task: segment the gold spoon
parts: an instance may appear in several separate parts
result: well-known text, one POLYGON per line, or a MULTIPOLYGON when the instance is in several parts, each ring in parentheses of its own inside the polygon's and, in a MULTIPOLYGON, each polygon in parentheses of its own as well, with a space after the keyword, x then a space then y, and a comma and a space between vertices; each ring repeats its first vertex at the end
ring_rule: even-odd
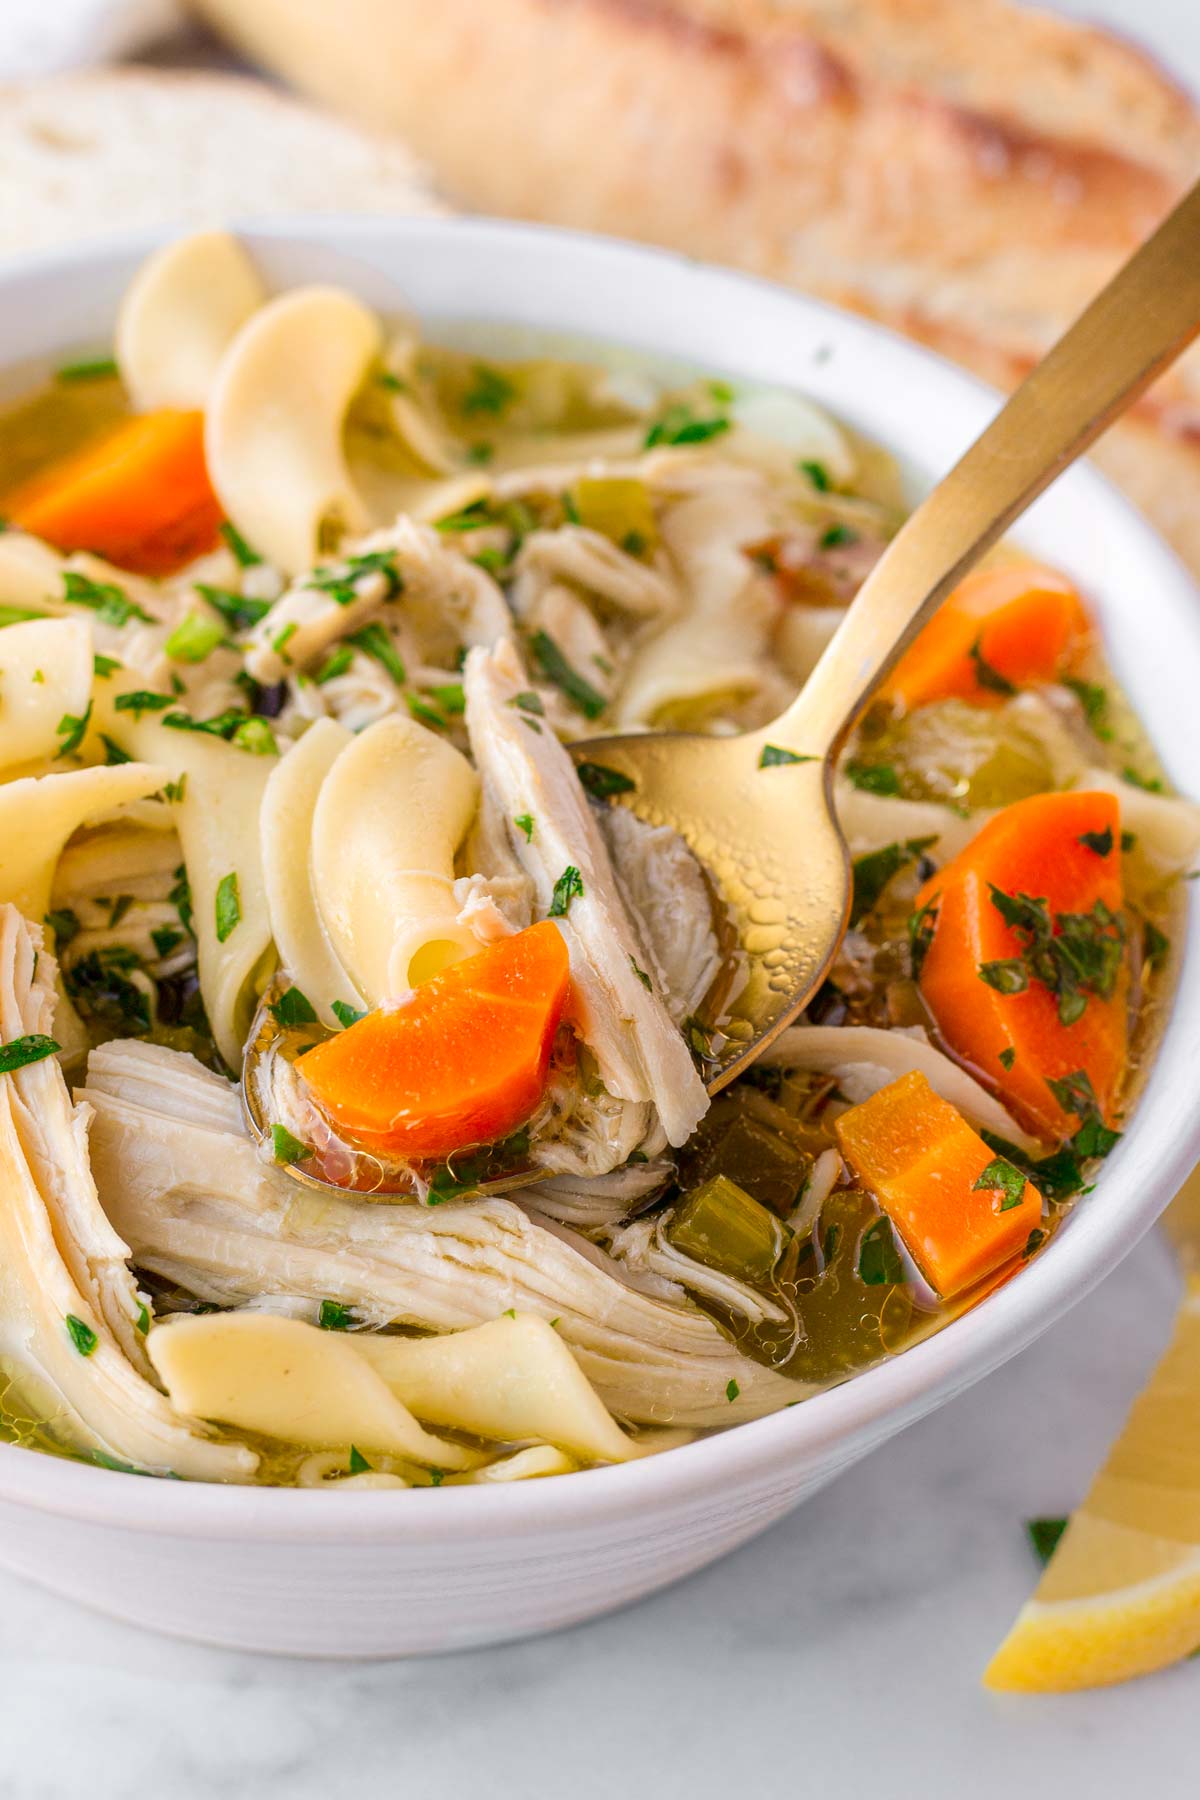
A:
MULTIPOLYGON (((742 1072, 805 1006, 833 961, 846 929, 851 897, 850 858, 833 810, 832 781, 837 755, 880 682, 947 595, 1007 528, 1200 333, 1200 184, 1196 185, 1001 408, 986 430, 902 527, 864 584, 800 695, 778 719, 761 730, 733 738, 647 733, 578 742, 569 747, 576 762, 601 761, 633 783, 619 800, 651 824, 669 826, 683 836, 706 869, 744 950, 747 979, 712 1043, 707 1085, 713 1094, 742 1072)), ((262 1058, 256 1034, 269 1041, 268 994, 264 996, 243 1066, 242 1103, 251 1132, 261 1141, 271 1130, 258 1079, 262 1058)), ((473 1180, 457 1192, 503 1191, 543 1178, 545 1172, 531 1167, 473 1180)), ((287 1172, 310 1186, 335 1187, 301 1162, 287 1162, 287 1172)), ((383 1169, 369 1199, 410 1198, 411 1190, 389 1190, 383 1169)))
POLYGON ((601 760, 634 783, 621 798, 641 819, 679 832, 708 870, 745 950, 749 977, 714 1045, 707 1086, 714 1093, 743 1071, 805 1006, 831 965, 846 929, 851 897, 850 858, 831 803, 836 757, 880 682, 948 594, 1012 523, 1200 333, 1200 190, 1198 183, 1029 375, 967 452, 904 524, 868 577, 801 693, 782 715, 765 728, 732 739, 680 734, 640 734, 572 744, 575 761, 601 760))

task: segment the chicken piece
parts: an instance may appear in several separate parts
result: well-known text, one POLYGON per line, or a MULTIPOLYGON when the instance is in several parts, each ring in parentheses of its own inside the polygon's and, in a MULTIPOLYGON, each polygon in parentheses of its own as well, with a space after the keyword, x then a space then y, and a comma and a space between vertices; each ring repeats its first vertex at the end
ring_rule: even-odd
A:
MULTIPOLYGON (((248 1448, 209 1440, 202 1424, 177 1412, 153 1383, 140 1328, 146 1316, 127 1262, 129 1250, 103 1213, 88 1163, 88 1107, 72 1103, 57 1059, 49 1055, 0 1075, 0 1350, 10 1389, 5 1406, 12 1412, 14 1399, 45 1423, 55 1440, 81 1454, 121 1461, 151 1472, 199 1479, 250 1480, 258 1460, 248 1448)), ((55 963, 42 946, 42 932, 6 904, 0 908, 0 1039, 9 1047, 22 1038, 50 1035, 53 1023, 55 963)))
POLYGON ((491 653, 478 648, 469 655, 465 669, 466 717, 474 759, 491 804, 510 822, 521 816, 532 822, 529 835, 509 824, 515 850, 536 891, 538 914, 547 916, 564 871, 575 868, 581 885, 567 905, 561 924, 571 953, 574 1020, 578 1034, 593 1054, 606 1090, 620 1100, 654 1105, 670 1144, 682 1146, 708 1107, 708 1099, 687 1047, 643 967, 646 952, 623 902, 600 831, 566 750, 516 703, 527 682, 512 642, 506 639, 491 653))
POLYGON ((513 1308, 553 1321, 610 1410, 634 1422, 709 1426, 759 1416, 804 1395, 808 1389, 743 1357, 705 1314, 657 1277, 654 1293, 642 1292, 603 1251, 563 1227, 537 1221, 510 1198, 447 1203, 434 1208, 372 1206, 309 1191, 261 1158, 243 1129, 236 1089, 182 1053, 126 1039, 102 1046, 91 1055, 86 1098, 94 1110, 93 1163, 104 1203, 141 1265, 206 1301, 229 1307, 263 1299, 333 1300, 353 1309, 359 1324, 376 1328, 395 1323, 440 1331, 476 1326, 513 1308))

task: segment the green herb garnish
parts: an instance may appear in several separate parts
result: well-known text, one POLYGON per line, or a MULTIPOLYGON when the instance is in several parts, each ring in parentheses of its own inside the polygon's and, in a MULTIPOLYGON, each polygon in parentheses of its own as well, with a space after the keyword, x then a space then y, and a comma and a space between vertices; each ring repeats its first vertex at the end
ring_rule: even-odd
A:
POLYGON ((798 471, 804 473, 817 491, 822 492, 830 491, 831 483, 829 475, 824 465, 818 461, 810 460, 799 460, 796 465, 798 471))
POLYGON ((93 703, 90 699, 83 715, 64 714, 56 728, 56 733, 62 740, 56 754, 56 759, 73 754, 79 749, 86 734, 93 710, 93 703))
POLYGON ((321 1329, 341 1331, 350 1330, 354 1322, 352 1309, 341 1303, 324 1298, 320 1304, 317 1323, 321 1329))
POLYGON ((854 529, 843 523, 836 523, 827 528, 819 539, 819 548, 823 551, 852 544, 858 541, 858 534, 854 529))
POLYGON ((1111 826, 1106 826, 1103 831, 1095 832, 1086 832, 1078 836, 1077 842, 1091 850, 1100 857, 1106 857, 1111 854, 1114 843, 1114 836, 1111 826))
POLYGON ((576 773, 581 783, 590 796, 599 800, 634 790, 636 784, 630 777, 606 764, 586 761, 576 765, 576 773))
POLYGON ((407 671, 385 626, 378 622, 373 622, 349 635, 348 641, 381 665, 397 684, 403 686, 407 680, 407 671))
POLYGON ((1043 1567, 1048 1564, 1069 1522, 1067 1517, 1035 1518, 1025 1522, 1025 1531, 1034 1554, 1043 1567))
MULTIPOLYGON (((936 840, 936 835, 889 844, 854 860, 852 865, 853 891, 850 925, 857 925, 878 903, 889 883, 903 869, 919 859, 936 840)), ((910 944, 917 947, 910 922, 910 944)))
POLYGON ((730 420, 723 416, 698 417, 690 406, 684 403, 677 403, 667 408, 661 417, 651 425, 645 436, 643 448, 650 449, 660 445, 679 446, 707 442, 730 430, 730 420))
POLYGON ((584 885, 578 868, 573 865, 568 865, 554 885, 548 916, 552 918, 566 916, 573 900, 584 895, 584 885))
POLYGON ((119 712, 132 712, 136 721, 140 720, 144 713, 164 711, 174 705, 174 697, 145 690, 136 690, 116 696, 114 709, 119 712))
POLYGON ((1009 698, 1017 693, 1017 687, 1001 673, 984 657, 981 646, 981 637, 977 637, 968 650, 968 655, 975 668, 976 679, 981 689, 1009 698))
POLYGON ((104 733, 98 733, 105 750, 105 760, 106 766, 118 766, 130 763, 133 759, 115 739, 104 733))
POLYGON ((237 872, 231 872, 220 879, 215 896, 215 929, 218 942, 224 944, 241 920, 241 912, 237 872))
POLYGON ((96 652, 93 658, 93 671, 96 678, 110 678, 114 672, 122 669, 124 665, 117 659, 96 652))
POLYGON ((514 822, 518 829, 522 831, 527 842, 531 842, 534 829, 534 817, 528 813, 514 816, 514 822))
POLYGON ((88 1357, 95 1351, 98 1341, 97 1334, 87 1323, 72 1313, 65 1316, 65 1322, 68 1333, 75 1348, 81 1356, 88 1357))
POLYGON ((740 1391, 739 1385, 735 1378, 731 1377, 727 1384, 725 1392, 727 1401, 732 1404, 739 1397, 740 1391))
POLYGON ((56 1054, 61 1046, 50 1036, 39 1034, 29 1034, 0 1045, 0 1074, 11 1073, 56 1054))
POLYGON ((348 1028, 366 1016, 366 1011, 357 1009, 349 1003, 338 1000, 331 1002, 331 1009, 343 1028, 348 1028))
POLYGON ((461 410, 466 417, 481 414, 497 416, 504 412, 516 397, 517 390, 511 380, 497 369, 479 362, 473 370, 473 384, 464 395, 461 404, 461 410))
POLYGON ((1026 1177, 1003 1157, 996 1156, 983 1170, 972 1186, 974 1190, 991 1190, 1000 1194, 1000 1203, 996 1210, 1001 1213, 1021 1205, 1026 1185, 1026 1177))
POLYGON ((271 1003, 269 1009, 278 1024, 284 1027, 296 1027, 317 1022, 317 1014, 308 998, 296 986, 291 986, 282 993, 277 1000, 271 1003))
POLYGON ((903 1265, 897 1250, 890 1220, 881 1216, 870 1225, 864 1233, 859 1247, 858 1274, 865 1285, 894 1285, 900 1283, 904 1276, 903 1265))
POLYGON ((151 937, 157 955, 165 960, 184 940, 184 933, 174 927, 164 926, 151 929, 151 937))
POLYGON ((44 916, 44 921, 54 932, 58 949, 63 949, 77 936, 81 928, 78 916, 71 908, 48 911, 44 916))
POLYGON ((116 378, 119 373, 118 365, 114 357, 108 355, 69 362, 56 369, 56 380, 66 384, 116 378))
POLYGON ((253 550, 231 521, 226 520, 219 527, 220 534, 233 554, 240 567, 247 568, 261 564, 263 560, 260 554, 253 550))
POLYGON ((901 789, 896 769, 888 765, 866 763, 852 759, 846 763, 844 772, 855 787, 861 790, 884 796, 899 796, 901 789))
POLYGON ((64 597, 67 603, 81 605, 95 612, 102 623, 122 627, 134 618, 147 623, 156 623, 149 614, 115 585, 99 583, 77 571, 65 571, 63 575, 64 597))
POLYGON ((275 1122, 271 1127, 272 1149, 273 1159, 276 1163, 285 1164, 306 1160, 312 1156, 312 1150, 295 1137, 285 1126, 275 1122))
POLYGON ((372 1466, 355 1445, 350 1445, 348 1469, 351 1475, 371 1472, 372 1466))
POLYGON ((353 652, 347 644, 341 644, 333 651, 314 677, 316 684, 322 685, 346 673, 352 664, 353 652))
POLYGON ((758 762, 759 769, 773 767, 815 762, 820 760, 817 756, 796 753, 774 744, 765 744, 761 752, 758 762))
MULTIPOLYGON (((1088 913, 1057 913, 1051 916, 1045 901, 1022 893, 1008 894, 989 883, 992 903, 1021 941, 1020 955, 983 963, 978 966, 979 979, 1004 995, 1023 993, 1035 980, 1057 996, 1059 1021, 1066 1026, 1075 1023, 1084 1013, 1089 996, 1111 999, 1123 959, 1126 933, 1123 920, 1098 899, 1088 913)), ((1108 851, 1113 846, 1108 833, 1108 851)))
POLYGON ((241 721, 233 731, 230 742, 243 751, 254 755, 278 754, 278 745, 271 727, 267 720, 258 716, 250 716, 241 721))
POLYGON ((544 631, 539 630, 530 637, 530 648, 535 661, 548 680, 560 689, 573 706, 589 720, 595 720, 605 711, 608 704, 607 699, 572 667, 555 641, 544 631))
POLYGON ((233 591, 206 583, 195 583, 195 588, 209 606, 219 613, 229 629, 235 631, 247 630, 260 622, 270 610, 271 602, 243 596, 233 591))

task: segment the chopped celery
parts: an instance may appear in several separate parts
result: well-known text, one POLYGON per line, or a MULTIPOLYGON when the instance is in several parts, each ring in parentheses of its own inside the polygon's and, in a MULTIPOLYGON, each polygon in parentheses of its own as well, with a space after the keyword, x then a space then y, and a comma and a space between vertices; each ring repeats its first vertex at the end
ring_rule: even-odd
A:
POLYGON ((718 1174, 688 1195, 676 1208, 665 1233, 673 1247, 708 1267, 753 1284, 768 1282, 791 1235, 775 1216, 727 1177, 718 1174))
POLYGON ((813 1165, 813 1156, 771 1125, 742 1112, 717 1134, 713 1135, 698 1162, 689 1171, 689 1178, 699 1184, 721 1174, 749 1193, 752 1198, 783 1218, 791 1211, 813 1165))
POLYGON ((644 483, 637 478, 616 478, 580 477, 570 491, 580 524, 603 534, 634 554, 640 554, 654 545, 657 540, 657 526, 648 491, 644 483))

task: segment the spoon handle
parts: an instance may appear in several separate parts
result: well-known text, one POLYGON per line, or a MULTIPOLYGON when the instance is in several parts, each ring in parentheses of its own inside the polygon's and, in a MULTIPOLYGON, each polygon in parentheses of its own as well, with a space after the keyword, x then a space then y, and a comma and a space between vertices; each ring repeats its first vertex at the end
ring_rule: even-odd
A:
POLYGON ((1003 406, 984 432, 904 524, 861 589, 801 694, 767 734, 811 753, 837 750, 875 689, 927 620, 970 568, 1047 486, 1088 447, 1200 333, 1200 187, 1199 182, 1094 300, 1003 406))

